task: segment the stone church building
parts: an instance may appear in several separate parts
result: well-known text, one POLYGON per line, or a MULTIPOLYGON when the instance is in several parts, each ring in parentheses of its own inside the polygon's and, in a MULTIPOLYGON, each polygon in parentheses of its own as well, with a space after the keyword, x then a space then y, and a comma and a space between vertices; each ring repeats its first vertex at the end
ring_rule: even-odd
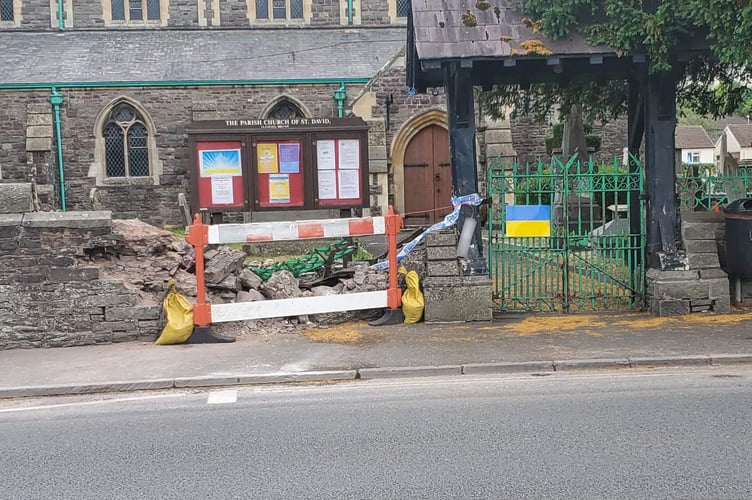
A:
MULTIPOLYGON (((177 196, 182 193, 192 201, 196 169, 192 159, 190 131, 209 121, 310 119, 360 117, 367 126, 367 156, 361 214, 382 214, 391 203, 412 224, 432 223, 449 211, 451 188, 447 126, 443 88, 416 95, 406 87, 404 53, 408 0, 0 0, 0 182, 35 182, 43 204, 53 209, 77 210, 104 209, 119 218, 138 218, 159 226, 184 223, 177 196)), ((484 169, 487 157, 535 157, 544 144, 541 129, 516 128, 478 116, 478 169, 484 169)), ((342 211, 307 206, 308 210, 245 210, 241 219, 248 221, 339 216, 342 211)))

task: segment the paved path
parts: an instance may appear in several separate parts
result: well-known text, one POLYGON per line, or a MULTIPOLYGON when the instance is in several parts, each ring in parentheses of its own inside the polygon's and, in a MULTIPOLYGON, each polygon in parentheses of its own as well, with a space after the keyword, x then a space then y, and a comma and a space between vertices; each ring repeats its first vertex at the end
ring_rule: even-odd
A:
POLYGON ((353 323, 327 328, 311 328, 287 334, 251 335, 231 344, 159 346, 148 343, 133 343, 80 347, 0 351, 0 397, 95 392, 156 388, 264 383, 297 380, 319 380, 464 373, 487 371, 548 371, 579 368, 613 368, 643 366, 752 363, 752 311, 725 315, 693 315, 676 318, 656 318, 646 314, 526 316, 512 317, 491 323, 426 324, 370 327, 365 323, 353 323))

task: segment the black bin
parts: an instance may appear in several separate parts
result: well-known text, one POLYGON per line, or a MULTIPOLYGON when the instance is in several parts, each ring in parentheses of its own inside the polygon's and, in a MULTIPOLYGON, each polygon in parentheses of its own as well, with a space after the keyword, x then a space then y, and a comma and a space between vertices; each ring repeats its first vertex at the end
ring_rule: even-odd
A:
POLYGON ((730 276, 746 280, 752 278, 752 198, 743 198, 731 202, 724 210, 725 214, 726 270, 730 276))

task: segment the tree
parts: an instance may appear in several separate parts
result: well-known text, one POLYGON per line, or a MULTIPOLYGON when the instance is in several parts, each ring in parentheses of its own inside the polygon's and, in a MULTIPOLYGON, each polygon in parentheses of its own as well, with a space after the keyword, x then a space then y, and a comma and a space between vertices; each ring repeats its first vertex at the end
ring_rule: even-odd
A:
MULTIPOLYGON (((679 105, 701 114, 716 117, 731 115, 749 102, 750 90, 747 83, 752 81, 752 43, 752 0, 517 0, 515 6, 541 33, 552 39, 561 38, 574 31, 584 34, 592 45, 607 45, 621 54, 645 54, 649 62, 649 72, 654 73, 678 68, 682 71, 677 95, 679 105), (675 58, 681 51, 694 54, 688 63, 678 64, 675 58)), ((525 114, 541 119, 553 104, 559 104, 565 116, 573 104, 580 105, 585 119, 612 119, 627 111, 627 85, 625 81, 582 81, 562 80, 557 82, 526 85, 495 86, 493 90, 481 93, 481 105, 493 115, 500 118, 505 107, 511 107, 519 114, 525 114)))

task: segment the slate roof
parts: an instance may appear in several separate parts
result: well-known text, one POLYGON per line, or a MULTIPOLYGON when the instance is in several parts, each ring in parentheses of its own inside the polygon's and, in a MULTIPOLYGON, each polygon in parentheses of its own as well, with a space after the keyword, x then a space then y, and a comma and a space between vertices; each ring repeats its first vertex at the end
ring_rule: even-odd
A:
POLYGON ((508 57, 516 54, 523 55, 529 52, 519 43, 534 40, 541 42, 553 55, 614 54, 613 50, 604 46, 589 46, 582 35, 575 34, 556 40, 551 40, 536 32, 530 23, 523 22, 523 16, 512 9, 512 0, 491 0, 492 7, 482 11, 476 7, 476 0, 433 0, 412 2, 412 25, 414 29, 417 54, 420 60, 451 58, 491 58, 508 57), (470 26, 463 16, 468 14, 474 17, 477 26, 470 26))
POLYGON ((752 125, 748 124, 732 124, 728 126, 728 130, 732 133, 734 137, 739 143, 742 148, 752 147, 752 125))
POLYGON ((0 32, 0 83, 46 83, 166 81, 245 80, 371 78, 405 46, 405 31, 403 27, 371 29, 305 29, 209 30, 182 31, 170 30, 58 32, 42 33, 0 32))
POLYGON ((675 130, 675 149, 699 149, 714 148, 714 145, 706 131, 702 126, 677 126, 675 130))

